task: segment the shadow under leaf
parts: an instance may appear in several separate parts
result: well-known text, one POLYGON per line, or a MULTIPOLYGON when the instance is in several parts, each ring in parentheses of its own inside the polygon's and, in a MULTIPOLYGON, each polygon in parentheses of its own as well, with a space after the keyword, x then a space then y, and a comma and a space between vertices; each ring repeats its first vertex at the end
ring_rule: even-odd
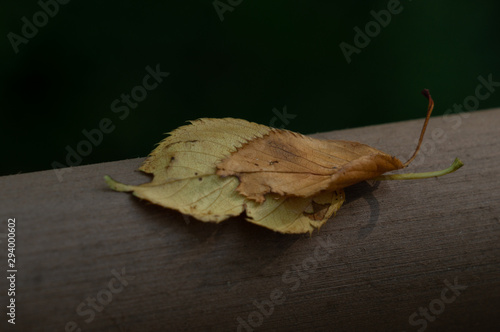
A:
POLYGON ((380 208, 379 203, 373 193, 379 186, 380 182, 377 180, 373 186, 365 181, 352 186, 345 189, 346 193, 346 201, 344 205, 348 205, 352 202, 364 197, 370 208, 370 216, 367 224, 362 227, 361 228, 358 233, 358 239, 363 239, 370 235, 374 229, 376 225, 379 218, 380 212, 380 208))

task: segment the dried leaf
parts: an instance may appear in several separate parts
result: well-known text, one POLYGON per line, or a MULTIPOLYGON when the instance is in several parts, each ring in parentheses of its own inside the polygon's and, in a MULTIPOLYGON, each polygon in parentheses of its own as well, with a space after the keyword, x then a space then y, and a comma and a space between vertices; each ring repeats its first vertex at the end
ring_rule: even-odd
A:
POLYGON ((336 140, 319 140, 284 130, 272 129, 266 136, 250 141, 217 165, 217 174, 221 176, 237 176, 241 182, 237 189, 240 194, 258 202, 263 202, 265 193, 276 193, 280 195, 306 197, 314 195, 324 190, 338 190, 367 179, 373 178, 386 172, 403 168, 403 164, 398 159, 369 146, 355 142, 336 140))
POLYGON ((224 119, 202 119, 194 121, 189 125, 178 128, 157 147, 139 169, 144 172, 154 174, 152 182, 136 186, 120 184, 109 177, 105 178, 111 188, 118 191, 131 191, 136 196, 162 206, 174 209, 203 221, 219 222, 233 216, 237 216, 246 210, 249 221, 283 233, 301 233, 310 232, 324 224, 341 205, 345 199, 342 191, 336 192, 322 193, 313 197, 302 198, 288 197, 269 197, 264 204, 260 204, 241 195, 236 191, 239 181, 237 177, 221 177, 216 174, 216 165, 248 142, 268 135, 273 129, 243 120, 228 118, 224 119))
POLYGON ((411 158, 404 164, 397 158, 364 144, 339 140, 319 140, 285 130, 276 129, 238 119, 200 119, 173 131, 150 155, 139 170, 154 175, 152 182, 136 186, 120 184, 106 175, 105 179, 111 188, 118 191, 132 191, 136 196, 162 206, 174 209, 203 221, 219 222, 246 211, 248 221, 282 233, 302 233, 311 232, 325 223, 340 207, 344 200, 343 188, 368 179, 403 179, 443 175, 459 168, 462 164, 458 162, 451 169, 423 174, 381 175, 386 172, 403 168, 411 162, 418 152, 433 106, 432 99, 427 91, 424 95, 429 99, 428 114, 422 130, 418 146, 411 158))

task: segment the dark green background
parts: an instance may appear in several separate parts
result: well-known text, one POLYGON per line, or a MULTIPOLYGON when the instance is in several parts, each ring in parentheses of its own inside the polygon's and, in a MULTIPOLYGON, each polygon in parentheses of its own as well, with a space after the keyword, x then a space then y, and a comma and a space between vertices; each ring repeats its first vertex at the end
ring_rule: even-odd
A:
MULTIPOLYGON (((0 78, 0 88, 2 148, 0 175, 49 169, 54 161, 65 163, 66 146, 74 147, 83 139, 82 130, 96 128, 101 118, 111 118, 117 127, 81 162, 86 164, 146 156, 168 132, 189 120, 204 117, 238 117, 268 125, 273 117, 272 108, 280 110, 286 105, 288 113, 297 115, 285 128, 305 134, 424 117, 427 102, 420 94, 421 88, 429 88, 436 102, 435 117, 473 93, 479 76, 492 74, 495 81, 500 81, 499 1, 458 2, 454 1, 402 0, 403 11, 392 19, 359 55, 353 54, 351 64, 347 63, 339 47, 342 41, 353 44, 355 26, 362 28, 372 19, 369 11, 386 9, 388 1, 243 1, 220 20, 211 1, 72 1, 59 7, 59 11, 16 55, 7 37, 8 32, 21 33, 23 15, 30 19, 40 8, 36 1, 3 2, 0 12, 0 78), (122 121, 110 109, 111 102, 142 82, 146 66, 158 65, 171 75, 122 121)), ((479 105, 480 110, 500 106, 500 90, 479 105)))

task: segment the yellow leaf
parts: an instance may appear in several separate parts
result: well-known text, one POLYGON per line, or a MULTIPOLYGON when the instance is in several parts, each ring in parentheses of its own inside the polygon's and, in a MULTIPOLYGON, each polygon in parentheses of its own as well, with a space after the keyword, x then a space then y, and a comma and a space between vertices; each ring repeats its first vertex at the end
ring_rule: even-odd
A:
POLYGON ((311 233, 314 229, 319 228, 340 208, 345 198, 343 190, 329 192, 323 192, 312 197, 300 198, 302 197, 289 197, 274 195, 267 195, 267 199, 261 204, 251 200, 246 201, 247 220, 258 225, 283 233, 311 233))
POLYGON ((144 172, 154 174, 152 182, 136 186, 121 185, 107 176, 106 180, 112 189, 120 191, 133 191, 134 195, 160 205, 191 215, 199 220, 218 222, 240 214, 244 211, 243 203, 245 198, 235 191, 239 180, 235 177, 222 178, 216 175, 216 164, 250 140, 261 137, 269 132, 269 127, 253 124, 243 120, 229 119, 202 119, 194 121, 189 125, 178 128, 159 144, 139 169, 144 172))

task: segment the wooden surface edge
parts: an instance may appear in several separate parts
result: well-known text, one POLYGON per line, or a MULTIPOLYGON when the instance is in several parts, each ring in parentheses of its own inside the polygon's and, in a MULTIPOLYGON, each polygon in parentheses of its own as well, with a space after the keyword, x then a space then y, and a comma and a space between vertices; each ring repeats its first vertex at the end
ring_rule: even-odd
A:
MULTIPOLYGON (((462 169, 443 178, 404 182, 362 183, 346 190, 347 202, 320 231, 311 236, 281 235, 248 223, 241 216, 219 224, 206 224, 124 194, 110 191, 102 179, 106 173, 125 183, 136 184, 148 181, 148 176, 135 171, 144 158, 75 167, 59 181, 53 170, 0 177, 1 233, 5 233, 7 218, 16 218, 17 270, 16 289, 17 319, 15 328, 2 319, 1 330, 63 330, 74 325, 84 331, 245 330, 265 331, 280 330, 397 330, 416 331, 424 326, 427 331, 493 330, 500 325, 497 313, 500 301, 500 191, 497 180, 500 169, 500 109, 432 117, 420 157, 404 172, 436 170, 446 167, 458 156, 466 163, 462 169), (97 308, 88 304, 95 297, 97 308)), ((360 141, 404 159, 414 150, 422 119, 316 134, 314 137, 360 141)), ((1 278, 2 305, 6 303, 7 278, 1 278)), ((3 236, 1 260, 6 261, 6 240, 3 236)))

